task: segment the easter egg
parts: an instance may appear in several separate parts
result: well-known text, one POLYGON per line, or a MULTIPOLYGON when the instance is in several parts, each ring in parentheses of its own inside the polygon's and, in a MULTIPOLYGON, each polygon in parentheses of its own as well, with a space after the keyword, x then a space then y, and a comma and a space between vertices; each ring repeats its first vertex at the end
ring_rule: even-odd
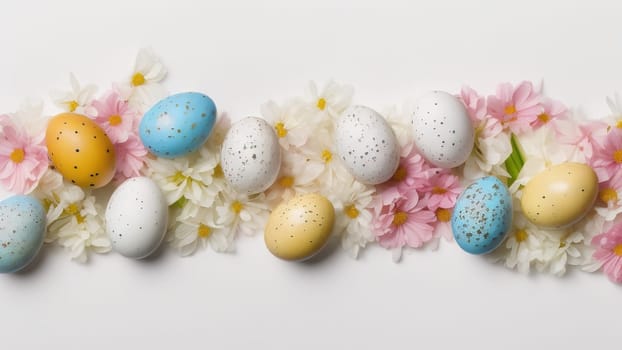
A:
POLYGON ((423 157, 433 165, 442 168, 454 168, 464 163, 470 155, 474 145, 474 128, 464 105, 454 96, 448 93, 440 91, 433 91, 421 97, 417 102, 412 113, 412 122, 414 130, 414 144, 423 157))
POLYGON ((124 256, 137 259, 145 258, 158 249, 167 231, 168 215, 168 208, 166 200, 160 189, 154 181, 146 177, 135 177, 125 181, 115 190, 109 200, 105 215, 107 233, 111 240, 113 249, 124 256))
POLYGON ((17 195, 4 200, 0 202, 0 273, 9 273, 18 271, 27 266, 35 257, 43 244, 46 225, 46 215, 44 209, 39 201, 33 197, 22 195, 17 195))
POLYGON ((233 189, 240 193, 253 194, 264 191, 273 184, 280 170, 281 158, 281 153, 278 139, 273 128, 263 119, 252 117, 247 117, 233 124, 229 130, 222 144, 221 153, 221 163, 224 176, 233 189))
POLYGON ((465 189, 458 199, 452 213, 451 224, 454 237, 459 246, 468 253, 475 254, 487 254, 499 246, 506 236, 511 226, 512 218, 512 200, 506 186, 496 177, 489 176, 477 180, 465 189))
POLYGON ((306 259, 319 252, 326 243, 332 231, 335 218, 333 205, 327 198, 315 193, 311 193, 297 196, 279 205, 270 215, 265 230, 264 238, 266 246, 272 254, 282 259, 298 261, 306 259))
POLYGON ((532 178, 523 188, 521 200, 521 208, 527 219, 536 225, 549 228, 562 228, 575 223, 582 219, 593 206, 599 191, 597 176, 591 167, 585 164, 570 162, 550 167, 532 178))
POLYGON ((381 115, 373 109, 363 106, 352 106, 344 111, 335 124, 335 146, 339 157, 350 174, 360 182, 371 185, 383 183, 393 176, 399 164, 400 147, 392 129, 381 115))
POLYGON ((158 102, 144 114, 139 127, 139 134, 142 142, 150 152, 159 157, 168 158, 173 158, 185 155, 199 149, 209 136, 216 120, 216 107, 211 98, 203 94, 194 92, 186 92, 170 96, 158 102))
POLYGON ((115 174, 116 166, 114 146, 103 130, 91 119, 82 115, 71 113, 62 113, 52 118, 47 125, 46 134, 46 143, 50 159, 56 169, 68 180, 81 187, 98 188, 102 187, 109 183, 115 174))

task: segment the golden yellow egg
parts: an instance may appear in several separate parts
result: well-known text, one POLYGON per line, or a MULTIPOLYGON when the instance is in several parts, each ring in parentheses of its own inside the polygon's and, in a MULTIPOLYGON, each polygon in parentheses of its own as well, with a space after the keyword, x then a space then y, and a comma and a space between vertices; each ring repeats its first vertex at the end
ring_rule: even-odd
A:
POLYGON ((334 208, 331 202, 319 194, 312 193, 297 196, 281 204, 271 213, 266 226, 264 237, 267 248, 274 255, 285 260, 303 260, 312 256, 322 249, 328 240, 332 231, 335 219, 334 208))
POLYGON ((598 179, 592 168, 585 164, 569 162, 557 165, 550 168, 533 177, 524 187, 521 199, 521 207, 528 220, 541 227, 554 228, 561 228, 578 222, 593 206, 598 193, 598 179))
POLYGON ((81 187, 97 188, 102 187, 109 183, 115 174, 116 165, 114 146, 103 130, 92 120, 85 116, 73 113, 63 113, 54 117, 49 121, 46 132, 46 143, 50 159, 56 169, 69 181, 81 187))

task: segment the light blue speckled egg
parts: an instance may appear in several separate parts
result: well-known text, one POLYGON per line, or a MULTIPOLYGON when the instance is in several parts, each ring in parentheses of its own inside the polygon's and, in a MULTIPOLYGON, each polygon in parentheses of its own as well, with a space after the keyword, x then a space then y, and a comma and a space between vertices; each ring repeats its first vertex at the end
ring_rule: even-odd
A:
POLYGON ((486 254, 497 248, 503 241, 511 226, 512 218, 512 201, 507 187, 496 177, 489 176, 479 179, 466 188, 457 201, 451 217, 451 223, 454 237, 459 246, 468 253, 475 254, 486 254))
POLYGON ((34 258, 42 246, 44 238, 46 223, 46 215, 44 209, 39 201, 33 197, 21 195, 16 195, 0 202, 0 273, 9 273, 18 271, 28 265, 34 258))
POLYGON ((216 120, 216 107, 212 99, 203 94, 194 92, 187 92, 172 95, 160 101, 144 114, 139 129, 140 138, 149 151, 157 156, 165 158, 173 158, 185 155, 199 149, 209 136, 216 120))

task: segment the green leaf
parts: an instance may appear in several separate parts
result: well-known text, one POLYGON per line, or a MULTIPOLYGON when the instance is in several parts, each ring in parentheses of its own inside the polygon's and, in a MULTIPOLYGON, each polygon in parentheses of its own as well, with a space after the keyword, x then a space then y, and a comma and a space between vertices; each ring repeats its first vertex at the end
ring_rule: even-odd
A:
POLYGON ((508 185, 511 186, 516 180, 525 162, 525 158, 522 152, 520 144, 515 134, 511 134, 510 139, 512 150, 512 152, 505 162, 506 168, 511 177, 508 180, 508 185))

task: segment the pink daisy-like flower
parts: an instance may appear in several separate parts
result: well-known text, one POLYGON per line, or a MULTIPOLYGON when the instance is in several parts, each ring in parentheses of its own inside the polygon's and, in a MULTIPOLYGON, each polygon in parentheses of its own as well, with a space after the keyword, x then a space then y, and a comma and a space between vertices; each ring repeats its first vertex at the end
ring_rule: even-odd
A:
POLYGON ((604 139, 607 132, 608 125, 601 121, 589 121, 580 123, 571 119, 559 118, 552 121, 552 126, 556 133, 557 140, 562 144, 571 145, 576 147, 578 151, 582 153, 586 159, 592 158, 595 147, 600 144, 596 141, 604 139))
POLYGON ((430 210, 435 211, 439 208, 449 209, 454 207, 457 199, 462 190, 459 179, 457 176, 447 173, 441 173, 437 175, 430 177, 426 185, 421 190, 425 195, 425 200, 427 205, 430 210))
POLYGON ((602 145, 596 144, 593 151, 593 155, 590 160, 590 164, 594 169, 598 177, 600 183, 609 180, 613 174, 621 169, 622 165, 622 129, 614 128, 608 132, 602 145))
POLYGON ((104 130, 113 143, 121 143, 127 141, 130 134, 134 133, 137 126, 137 113, 131 108, 127 102, 123 100, 117 92, 113 91, 101 99, 92 101, 93 107, 97 110, 97 114, 94 119, 104 130))
POLYGON ((469 116, 474 124, 477 125, 484 120, 487 115, 487 110, 486 101, 484 97, 478 95, 476 91, 471 88, 467 86, 462 87, 460 96, 458 96, 465 106, 469 116))
POLYGON ((401 193, 411 189, 419 189, 426 186, 431 170, 437 170, 432 168, 417 151, 415 147, 411 144, 402 150, 402 154, 407 154, 400 158, 399 166, 391 179, 385 184, 380 186, 381 191, 393 186, 397 188, 397 191, 401 193))
POLYGON ((614 226, 607 232, 597 235, 592 239, 591 244, 596 247, 596 251, 593 254, 593 258, 602 263, 602 268, 611 281, 618 283, 622 283, 622 223, 621 223, 614 226))
POLYGON ((431 240, 434 236, 434 227, 431 225, 436 219, 434 212, 426 209, 423 201, 419 201, 419 196, 416 190, 409 190, 391 204, 376 206, 374 210, 374 216, 372 220, 372 229, 380 245, 386 248, 400 248, 406 245, 415 248, 421 247, 425 243, 431 240))
POLYGON ((541 105, 543 109, 541 113, 537 115, 537 117, 531 124, 532 128, 536 129, 542 126, 548 124, 550 121, 566 117, 567 109, 561 102, 546 98, 545 98, 541 105))
POLYGON ((541 99, 541 95, 535 91, 532 83, 524 81, 515 88, 509 83, 500 84, 497 88, 496 95, 489 96, 487 101, 489 114, 500 121, 504 127, 517 134, 522 133, 531 129, 531 124, 535 122, 539 115, 543 112, 543 108, 540 103, 541 99))
POLYGON ((19 127, 12 122, 11 117, 3 114, 0 118, 0 145, 0 183, 10 192, 21 194, 26 194, 32 191, 36 186, 38 182, 48 168, 49 164, 47 150, 44 144, 44 132, 32 137, 19 127))
POLYGON ((116 158, 116 177, 118 180, 122 180, 140 175, 141 170, 145 164, 145 159, 148 153, 138 136, 134 134, 128 134, 128 139, 124 142, 115 144, 116 158))

